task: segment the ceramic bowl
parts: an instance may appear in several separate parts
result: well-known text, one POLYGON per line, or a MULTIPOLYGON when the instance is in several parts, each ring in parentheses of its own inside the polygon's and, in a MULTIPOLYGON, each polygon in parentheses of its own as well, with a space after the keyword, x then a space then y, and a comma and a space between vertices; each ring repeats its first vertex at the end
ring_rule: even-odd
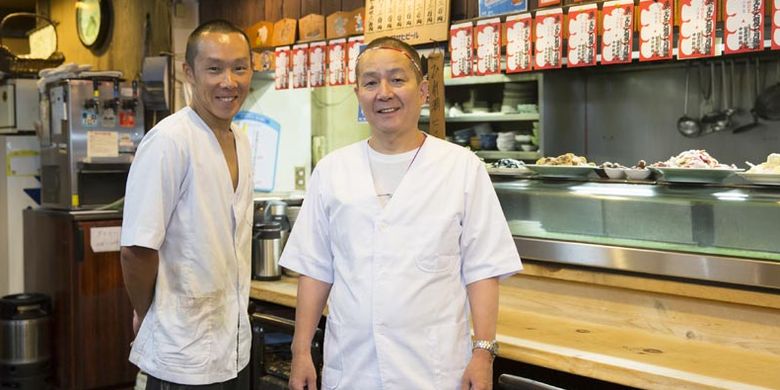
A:
POLYGON ((623 179, 626 177, 626 173, 624 168, 604 168, 604 170, 607 176, 611 179, 623 179))
POLYGON ((648 169, 625 169, 625 174, 629 180, 646 180, 651 176, 652 172, 648 169))

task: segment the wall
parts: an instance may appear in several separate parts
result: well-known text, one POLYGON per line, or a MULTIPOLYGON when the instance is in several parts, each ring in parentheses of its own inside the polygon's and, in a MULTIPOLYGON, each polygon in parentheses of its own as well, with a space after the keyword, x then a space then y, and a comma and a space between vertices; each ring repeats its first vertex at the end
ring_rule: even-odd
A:
POLYGON ((340 11, 351 11, 364 5, 364 0, 235 0, 228 2, 220 0, 200 0, 200 12, 203 17, 202 22, 214 19, 224 19, 230 21, 243 28, 249 27, 256 22, 263 20, 274 22, 283 18, 298 19, 311 13, 325 15, 340 11))
POLYGON ((95 53, 82 45, 76 31, 75 4, 77 0, 51 0, 50 9, 50 17, 60 23, 57 28, 59 49, 65 56, 66 62, 73 62, 81 64, 92 64, 95 70, 121 70, 127 79, 133 79, 140 73, 142 60, 145 55, 157 55, 162 51, 171 52, 171 41, 170 36, 171 16, 169 11, 170 1, 148 0, 112 0, 114 19, 113 27, 104 51, 95 53), (150 36, 148 53, 144 53, 144 31, 147 12, 150 16, 150 36))
MULTIPOLYGON (((584 155, 598 163, 606 161, 620 162, 625 165, 633 165, 640 159, 652 162, 666 159, 687 149, 705 149, 719 161, 745 167, 746 160, 756 163, 764 161, 768 153, 780 151, 780 122, 763 122, 762 127, 740 134, 733 134, 729 131, 692 138, 683 137, 677 130, 677 121, 683 115, 685 78, 687 62, 673 64, 633 65, 622 67, 596 67, 591 69, 551 71, 544 74, 544 147, 547 155, 557 155, 568 152, 584 155)), ((736 99, 743 112, 736 117, 740 125, 752 121, 747 111, 752 106, 755 94, 752 69, 747 70, 742 59, 737 59, 735 69, 736 99)), ((689 116, 698 117, 711 109, 707 103, 701 104, 700 79, 698 69, 694 64, 690 77, 689 102, 689 116)), ((776 58, 762 62, 762 85, 772 85, 778 78, 775 68, 776 58)), ((720 64, 716 61, 715 107, 719 106, 720 84, 720 64)), ((705 91, 709 84, 709 64, 701 68, 705 91)), ((728 71, 726 79, 731 80, 728 71)))

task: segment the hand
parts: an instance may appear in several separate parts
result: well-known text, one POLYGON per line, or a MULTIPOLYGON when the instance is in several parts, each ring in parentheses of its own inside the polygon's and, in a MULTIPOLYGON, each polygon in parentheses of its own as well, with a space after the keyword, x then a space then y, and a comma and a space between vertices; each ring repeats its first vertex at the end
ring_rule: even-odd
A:
POLYGON ((317 376, 311 355, 312 354, 293 354, 289 384, 289 390, 317 390, 317 376))
POLYGON ((463 374, 461 385, 461 390, 492 390, 493 385, 492 370, 493 357, 490 352, 482 349, 474 349, 472 357, 463 374))

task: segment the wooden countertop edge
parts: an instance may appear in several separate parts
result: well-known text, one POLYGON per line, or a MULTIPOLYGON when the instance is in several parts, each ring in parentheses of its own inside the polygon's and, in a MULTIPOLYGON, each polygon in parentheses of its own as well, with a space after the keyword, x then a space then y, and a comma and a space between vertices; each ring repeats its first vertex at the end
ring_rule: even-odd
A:
MULTIPOLYGON (((747 389, 780 388, 780 372, 776 373, 776 367, 780 366, 780 357, 701 342, 686 341, 639 331, 632 331, 563 318, 542 315, 530 311, 511 309, 502 309, 499 317, 497 338, 500 345, 499 356, 509 359, 545 367, 561 371, 641 388, 674 387, 713 389, 747 389), (603 343, 575 333, 592 333, 599 337, 611 339, 616 337, 635 345, 647 346, 650 352, 613 343, 603 343), (682 364, 692 356, 681 351, 696 350, 692 370, 668 367, 663 361, 682 364)), ((251 298, 295 308, 297 288, 297 278, 283 277, 281 281, 267 282, 252 281, 251 298)))

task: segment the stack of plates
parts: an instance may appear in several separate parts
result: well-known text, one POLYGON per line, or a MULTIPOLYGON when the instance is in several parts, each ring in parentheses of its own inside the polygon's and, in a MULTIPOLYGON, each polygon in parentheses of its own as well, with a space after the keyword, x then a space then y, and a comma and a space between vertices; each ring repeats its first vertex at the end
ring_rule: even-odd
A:
POLYGON ((501 105, 501 113, 515 113, 518 104, 531 103, 536 103, 536 91, 532 88, 536 85, 526 85, 522 83, 506 83, 504 86, 504 90, 501 105))
POLYGON ((515 138, 516 132, 499 132, 496 142, 496 145, 499 151, 510 151, 515 150, 515 138))

